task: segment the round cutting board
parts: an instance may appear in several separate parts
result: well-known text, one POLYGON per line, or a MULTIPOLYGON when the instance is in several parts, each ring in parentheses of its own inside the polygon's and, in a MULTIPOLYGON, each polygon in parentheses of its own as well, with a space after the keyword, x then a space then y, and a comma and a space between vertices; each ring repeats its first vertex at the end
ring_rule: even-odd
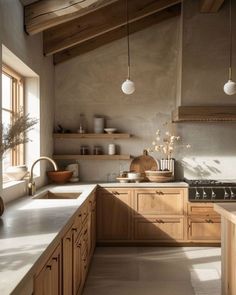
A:
POLYGON ((158 170, 158 164, 156 160, 153 157, 149 156, 147 150, 143 150, 143 155, 136 157, 132 160, 130 167, 130 171, 135 172, 141 173, 141 176, 145 178, 146 181, 147 179, 145 173, 146 170, 158 170))

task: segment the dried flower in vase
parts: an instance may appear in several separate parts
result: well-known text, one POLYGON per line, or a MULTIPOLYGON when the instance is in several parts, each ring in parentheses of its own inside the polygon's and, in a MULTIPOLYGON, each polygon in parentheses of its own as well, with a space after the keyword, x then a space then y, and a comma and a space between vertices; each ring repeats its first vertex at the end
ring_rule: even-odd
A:
POLYGON ((29 114, 23 115, 25 114, 21 111, 20 111, 14 115, 12 124, 6 126, 3 124, 0 125, 0 132, 2 136, 2 141, 0 144, 0 156, 1 156, 7 151, 14 148, 19 145, 22 144, 29 142, 30 139, 27 136, 26 132, 32 130, 32 127, 36 124, 37 124, 38 120, 29 117, 29 114))
MULTIPOLYGON (((172 157, 172 155, 176 148, 178 147, 178 148, 182 147, 189 148, 192 146, 189 144, 184 145, 180 144, 180 136, 177 136, 173 134, 169 131, 166 131, 164 135, 162 136, 161 130, 159 128, 156 132, 156 136, 155 139, 152 143, 152 147, 147 149, 149 153, 150 152, 155 152, 163 154, 167 159, 173 158, 172 157)), ((168 123, 164 124, 167 125, 168 123)))

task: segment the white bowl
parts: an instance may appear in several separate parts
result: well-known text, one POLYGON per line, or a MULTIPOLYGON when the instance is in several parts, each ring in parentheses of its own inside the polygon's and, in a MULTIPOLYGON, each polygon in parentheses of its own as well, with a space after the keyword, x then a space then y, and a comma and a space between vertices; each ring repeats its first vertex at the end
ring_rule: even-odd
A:
POLYGON ((21 180, 25 177, 28 172, 28 170, 27 166, 23 165, 19 166, 12 166, 8 167, 5 173, 8 177, 10 180, 14 180, 17 181, 21 180))
POLYGON ((129 172, 127 175, 129 179, 131 179, 135 180, 140 178, 141 177, 141 173, 133 172, 129 172))
POLYGON ((117 129, 115 128, 106 128, 103 130, 109 134, 113 134, 112 133, 116 132, 117 129))

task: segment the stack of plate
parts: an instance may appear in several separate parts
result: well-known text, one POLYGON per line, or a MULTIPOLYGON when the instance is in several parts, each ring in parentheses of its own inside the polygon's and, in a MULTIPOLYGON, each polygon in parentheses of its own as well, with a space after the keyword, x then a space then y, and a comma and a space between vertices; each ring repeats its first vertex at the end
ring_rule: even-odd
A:
POLYGON ((173 173, 170 171, 157 171, 147 170, 146 172, 145 170, 146 177, 147 177, 149 181, 154 182, 159 182, 159 183, 172 181, 173 179, 173 173))

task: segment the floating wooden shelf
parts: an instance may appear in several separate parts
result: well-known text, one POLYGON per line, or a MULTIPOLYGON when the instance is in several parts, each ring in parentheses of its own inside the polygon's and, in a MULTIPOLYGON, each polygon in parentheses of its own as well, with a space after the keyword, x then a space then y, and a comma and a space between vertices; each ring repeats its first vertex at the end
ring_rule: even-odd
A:
POLYGON ((78 133, 54 133, 54 138, 57 139, 126 139, 131 137, 131 135, 126 133, 112 133, 114 134, 102 133, 98 134, 94 133, 86 133, 82 134, 78 133))
POLYGON ((56 160, 92 160, 129 160, 132 158, 131 155, 53 155, 53 158, 56 160))
POLYGON ((177 109, 172 112, 172 122, 184 122, 205 121, 211 122, 224 121, 235 121, 236 123, 236 106, 179 106, 177 109))

